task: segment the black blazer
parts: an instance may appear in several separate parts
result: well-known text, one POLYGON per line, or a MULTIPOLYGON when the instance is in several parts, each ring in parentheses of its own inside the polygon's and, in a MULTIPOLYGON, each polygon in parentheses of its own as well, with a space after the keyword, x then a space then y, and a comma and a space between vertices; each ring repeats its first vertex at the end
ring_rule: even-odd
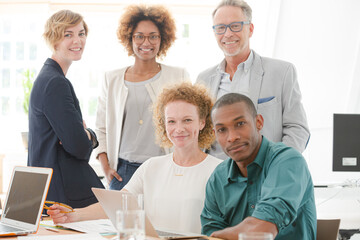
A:
POLYGON ((88 162, 93 148, 92 143, 88 138, 83 126, 83 121, 78 99, 75 94, 72 84, 65 76, 61 68, 57 62, 51 59, 47 59, 34 83, 30 97, 29 112, 29 131, 28 166, 48 167, 53 168, 53 175, 47 198, 49 200, 65 203, 76 208, 85 207, 98 201, 92 192, 90 187, 98 187, 103 188, 103 185, 88 162))

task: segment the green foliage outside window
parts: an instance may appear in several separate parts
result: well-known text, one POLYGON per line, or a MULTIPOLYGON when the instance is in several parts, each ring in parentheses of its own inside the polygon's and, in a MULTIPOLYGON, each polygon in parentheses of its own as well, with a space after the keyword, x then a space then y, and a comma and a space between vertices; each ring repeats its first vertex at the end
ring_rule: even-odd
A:
POLYGON ((35 76, 35 72, 28 69, 23 72, 23 76, 22 83, 24 94, 23 105, 23 109, 26 114, 27 115, 28 115, 29 107, 29 102, 31 90, 32 89, 35 76))

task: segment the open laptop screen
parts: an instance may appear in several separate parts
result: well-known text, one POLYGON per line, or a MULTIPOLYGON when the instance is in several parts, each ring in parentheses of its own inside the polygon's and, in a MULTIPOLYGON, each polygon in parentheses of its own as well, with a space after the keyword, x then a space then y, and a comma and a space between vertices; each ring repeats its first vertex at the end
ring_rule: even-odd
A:
POLYGON ((31 224, 35 224, 37 220, 37 216, 39 212, 39 205, 41 204, 47 181, 48 175, 33 172, 29 172, 15 171, 12 183, 8 193, 7 203, 6 204, 5 209, 3 209, 3 217, 7 217, 5 218, 25 222, 31 224))

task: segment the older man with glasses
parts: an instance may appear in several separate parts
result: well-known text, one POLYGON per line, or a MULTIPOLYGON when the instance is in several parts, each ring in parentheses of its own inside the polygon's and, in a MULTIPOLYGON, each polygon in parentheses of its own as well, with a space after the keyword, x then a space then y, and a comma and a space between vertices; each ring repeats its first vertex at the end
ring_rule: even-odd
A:
MULTIPOLYGON (((202 72, 198 77, 197 81, 202 83, 209 87, 214 98, 218 99, 227 93, 234 92, 243 94, 251 98, 257 110, 264 118, 264 126, 261 133, 270 140, 276 142, 281 142, 302 152, 304 151, 310 136, 305 112, 301 100, 301 94, 294 65, 290 63, 270 58, 262 57, 254 51, 250 49, 250 39, 254 30, 254 26, 252 22, 252 11, 249 5, 245 1, 239 0, 222 0, 213 13, 213 29, 215 37, 220 48, 224 52, 225 58, 221 63, 202 72)), ((213 144, 210 154, 223 159, 227 158, 218 144, 213 144)))

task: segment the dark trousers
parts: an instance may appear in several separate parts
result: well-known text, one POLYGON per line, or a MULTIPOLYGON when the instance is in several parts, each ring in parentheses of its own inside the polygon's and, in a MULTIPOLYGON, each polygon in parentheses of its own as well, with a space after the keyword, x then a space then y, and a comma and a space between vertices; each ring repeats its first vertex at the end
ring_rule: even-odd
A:
POLYGON ((119 158, 118 160, 117 173, 122 177, 122 181, 121 182, 119 181, 114 177, 111 181, 109 187, 110 189, 115 190, 120 190, 127 184, 134 173, 141 164, 139 163, 130 162, 126 160, 119 158))

